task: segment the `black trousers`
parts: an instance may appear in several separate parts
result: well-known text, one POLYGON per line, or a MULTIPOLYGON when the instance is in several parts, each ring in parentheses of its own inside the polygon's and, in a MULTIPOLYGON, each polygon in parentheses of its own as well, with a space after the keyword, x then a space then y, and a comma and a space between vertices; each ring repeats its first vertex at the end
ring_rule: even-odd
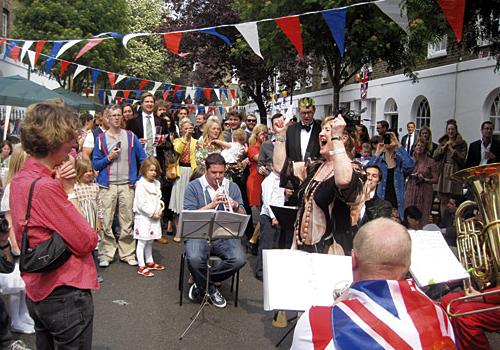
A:
POLYGON ((0 350, 8 349, 12 342, 12 335, 10 329, 11 324, 10 318, 7 312, 5 304, 0 297, 0 350))
POLYGON ((94 309, 92 295, 89 290, 83 290, 67 286, 63 286, 55 289, 48 297, 43 300, 38 302, 34 302, 27 298, 27 305, 29 312, 35 323, 36 339, 36 346, 37 350, 61 349, 67 350, 68 349, 91 350, 92 346, 93 323, 94 309))

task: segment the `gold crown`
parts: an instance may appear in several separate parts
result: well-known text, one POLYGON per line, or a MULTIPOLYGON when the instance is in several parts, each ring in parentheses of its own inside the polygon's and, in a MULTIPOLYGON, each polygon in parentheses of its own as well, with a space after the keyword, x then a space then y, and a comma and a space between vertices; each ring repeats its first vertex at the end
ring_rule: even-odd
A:
POLYGON ((314 107, 315 105, 315 104, 313 99, 309 97, 304 97, 299 100, 298 104, 300 108, 305 108, 314 107))

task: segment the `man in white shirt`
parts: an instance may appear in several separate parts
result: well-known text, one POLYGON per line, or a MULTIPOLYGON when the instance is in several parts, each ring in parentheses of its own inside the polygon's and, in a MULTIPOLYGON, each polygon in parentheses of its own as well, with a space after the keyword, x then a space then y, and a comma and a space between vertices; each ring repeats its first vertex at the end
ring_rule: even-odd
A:
POLYGON ((417 136, 415 132, 415 127, 416 127, 414 122, 411 121, 407 123, 407 128, 408 134, 403 136, 401 143, 402 145, 409 154, 412 155, 413 153, 412 149, 415 144, 417 140, 417 136))
POLYGON ((91 132, 88 132, 82 146, 82 157, 85 159, 92 160, 92 153, 94 148, 95 138, 101 133, 105 132, 109 127, 109 108, 107 108, 103 111, 101 116, 96 118, 96 128, 92 129, 91 132))

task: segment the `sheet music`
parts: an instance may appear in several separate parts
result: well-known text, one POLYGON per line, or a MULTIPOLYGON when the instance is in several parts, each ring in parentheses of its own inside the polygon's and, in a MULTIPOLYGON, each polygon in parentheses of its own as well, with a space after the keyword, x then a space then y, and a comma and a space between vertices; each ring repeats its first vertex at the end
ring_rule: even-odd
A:
POLYGON ((335 289, 341 289, 352 282, 352 270, 351 257, 320 254, 307 253, 296 250, 283 249, 283 250, 263 250, 264 284, 264 310, 284 310, 305 311, 311 306, 328 306, 334 303, 333 293, 335 289))
POLYGON ((213 236, 212 235, 213 239, 221 238, 230 236, 231 237, 241 237, 244 235, 250 216, 248 215, 225 211, 217 211, 215 215, 215 224, 213 236))
POLYGON ((181 224, 181 236, 183 239, 196 238, 208 238, 208 233, 210 228, 210 224, 213 220, 215 216, 216 210, 183 210, 180 215, 179 221, 181 224))
POLYGON ((440 231, 428 231, 418 230, 420 231, 408 230, 412 240, 412 248, 410 272, 417 283, 421 287, 433 284, 456 280, 467 279, 469 275, 449 247, 440 231))

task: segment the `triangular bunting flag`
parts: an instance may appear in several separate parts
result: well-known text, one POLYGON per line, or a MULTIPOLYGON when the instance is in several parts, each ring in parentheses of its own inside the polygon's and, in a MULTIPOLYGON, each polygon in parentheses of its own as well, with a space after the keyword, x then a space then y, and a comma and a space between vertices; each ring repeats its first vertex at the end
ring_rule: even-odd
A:
POLYGON ((214 26, 206 29, 200 30, 201 32, 215 36, 223 40, 227 45, 231 47, 232 45, 232 44, 228 37, 217 32, 214 26))
POLYGON ((83 40, 77 39, 79 40, 71 40, 67 42, 62 46, 58 52, 55 57, 58 58, 70 48, 78 43, 83 40))
POLYGON ((169 89, 165 91, 162 93, 163 100, 166 101, 171 90, 169 89))
POLYGON ((144 86, 148 83, 149 83, 149 80, 144 79, 144 81, 143 79, 139 85, 138 89, 141 90, 143 90, 144 86))
POLYGON ((20 61, 22 61, 26 53, 32 45, 35 42, 33 41, 25 41, 23 45, 20 57, 20 61))
POLYGON ((128 34, 124 36, 122 42, 125 48, 128 49, 127 45, 130 40, 137 37, 142 36, 148 35, 148 33, 131 33, 133 34, 128 34))
POLYGON ((21 48, 18 46, 14 46, 11 51, 10 53, 10 57, 17 63, 19 61, 19 57, 21 48))
POLYGON ((78 64, 76 69, 73 75, 73 79, 74 79, 83 71, 88 67, 81 65, 78 64))
POLYGON ((69 66, 70 64, 70 62, 65 60, 61 60, 60 70, 59 77, 62 78, 65 72, 69 66))
POLYGON ((230 93, 233 99, 236 99, 236 93, 235 89, 230 89, 230 93))
POLYGON ((122 81, 122 80, 126 78, 126 76, 124 75, 118 75, 117 79, 115 81, 115 85, 122 81))
POLYGON ((115 84, 116 74, 112 72, 107 72, 108 79, 111 87, 113 89, 115 88, 115 84))
POLYGON ((88 41, 81 49, 75 57, 75 61, 77 60, 86 53, 94 47, 100 44, 103 40, 104 39, 89 39, 88 41))
POLYGON ((49 55, 46 59, 45 70, 46 74, 50 74, 49 73, 53 66, 55 62, 55 57, 63 44, 65 43, 61 41, 57 41, 53 43, 53 46, 51 51, 49 55))
POLYGON ((15 41, 11 41, 7 46, 4 53, 3 58, 4 62, 9 55, 11 50, 15 47, 17 42, 15 41))
POLYGON ((99 75, 100 75, 100 70, 92 68, 91 71, 91 85, 94 86, 95 86, 95 84, 99 75))
POLYGON ((346 16, 347 10, 345 9, 333 9, 322 12, 322 15, 330 30, 338 48, 341 56, 342 58, 344 54, 344 41, 346 20, 346 16))
POLYGON ((263 57, 260 51, 260 47, 259 40, 257 24, 256 22, 248 22, 246 23, 236 24, 235 26, 242 35, 247 42, 250 47, 254 52, 257 55, 263 59, 263 57))
POLYGON ((213 89, 213 90, 217 97, 217 100, 220 100, 220 89, 213 89))
POLYGON ((201 87, 197 87, 199 88, 196 88, 195 96, 195 100, 199 100, 200 99, 202 94, 203 94, 203 89, 201 87))
POLYGON ((53 58, 57 58, 59 56, 58 54, 62 47, 65 42, 61 41, 54 41, 52 49, 49 55, 50 56, 53 58))
POLYGON ((107 97, 108 103, 109 105, 113 104, 113 100, 112 96, 108 95, 107 97))
POLYGON ((163 88, 162 94, 164 94, 168 89, 169 91, 170 85, 169 83, 165 83, 164 87, 163 88))
POLYGON ((29 62, 31 67, 34 67, 35 61, 35 55, 36 55, 34 51, 28 50, 28 54, 29 62))
POLYGON ((45 40, 38 40, 37 42, 36 40, 35 53, 35 57, 33 66, 34 68, 34 66, 38 60, 39 57, 42 49, 46 42, 45 40))
POLYGON ((123 96, 125 99, 129 99, 130 91, 131 90, 123 90, 122 93, 123 91, 123 96))
POLYGON ((186 99, 191 98, 193 100, 194 100, 194 96, 193 96, 195 92, 195 91, 194 87, 186 87, 186 93, 185 97, 186 99))
POLYGON ((180 42, 182 37, 182 33, 180 32, 174 32, 172 33, 167 33, 163 35, 164 43, 167 49, 177 55, 179 55, 180 42))
POLYGON ((6 38, 4 37, 0 37, 0 46, 4 44, 6 42, 6 38))
POLYGON ((300 20, 298 16, 291 16, 285 17, 275 19, 275 21, 280 28, 283 32, 289 39, 297 50, 300 58, 304 57, 303 56, 303 50, 302 39, 300 29, 300 20))
POLYGON ((223 92, 226 98, 226 100, 229 99, 228 92, 228 90, 226 89, 222 89, 223 92))
POLYGON ((175 93, 177 98, 181 101, 182 101, 182 97, 184 93, 184 90, 179 90, 175 93))
POLYGON ((463 24, 465 5, 466 0, 437 0, 450 25, 457 39, 457 42, 460 42, 462 38, 463 24))
POLYGON ((155 82, 154 85, 153 89, 151 91, 152 94, 154 95, 158 89, 161 85, 163 83, 159 82, 155 82))
POLYGON ((110 94, 112 98, 112 100, 115 100, 117 94, 117 90, 110 90, 110 94))
POLYGON ((219 111, 219 113, 222 117, 223 113, 223 107, 221 106, 218 107, 219 111))
POLYGON ((141 90, 136 89, 138 90, 134 91, 136 92, 136 98, 139 99, 141 94, 141 90))
POLYGON ((193 113, 195 109, 195 106, 191 104, 189 107, 189 110, 190 114, 194 114, 193 113))
POLYGON ((48 56, 46 58, 45 69, 45 73, 48 74, 49 74, 51 69, 53 66, 55 62, 55 61, 54 57, 48 56))
POLYGON ((104 102, 104 95, 105 91, 101 89, 98 92, 99 103, 100 102, 102 105, 104 102))
POLYGON ((409 26, 407 14, 406 5, 403 4, 404 0, 387 0, 380 2, 375 2, 379 9, 390 18, 397 24, 407 33, 409 32, 409 26))
POLYGON ((122 98, 120 97, 116 97, 116 102, 117 104, 121 104, 122 98))
POLYGON ((208 88, 204 88, 203 91, 204 94, 206 99, 207 99, 207 103, 210 103, 211 93, 212 89, 208 88))

